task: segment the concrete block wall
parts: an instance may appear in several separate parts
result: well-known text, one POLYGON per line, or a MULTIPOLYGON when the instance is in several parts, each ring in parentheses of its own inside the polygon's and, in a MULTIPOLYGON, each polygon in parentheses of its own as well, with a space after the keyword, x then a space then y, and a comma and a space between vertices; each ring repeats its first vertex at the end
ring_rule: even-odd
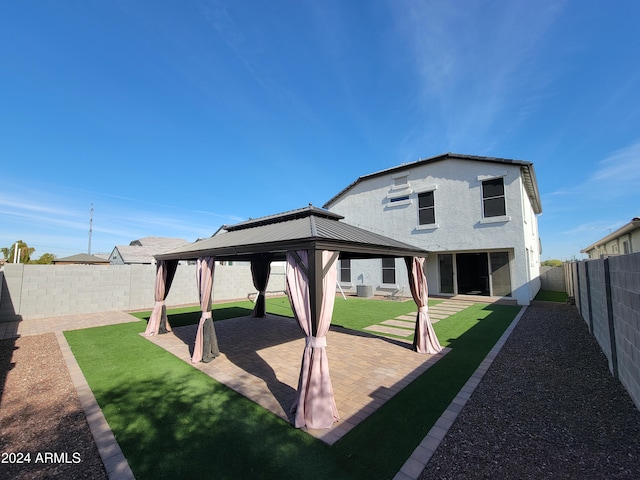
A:
POLYGON ((8 264, 4 266, 2 271, 4 280, 2 283, 2 297, 0 303, 0 321, 5 320, 10 321, 19 318, 19 306, 21 301, 22 281, 24 266, 21 264, 15 265, 8 264))
POLYGON ((576 298, 576 306, 607 358, 611 372, 625 387, 636 406, 640 409, 640 253, 577 262, 572 265, 574 291, 568 293, 576 298))
POLYGON ((565 281, 565 272, 563 267, 556 267, 542 266, 540 269, 540 275, 541 289, 551 291, 562 292, 566 292, 565 281))
POLYGON ((591 302, 590 303, 590 313, 591 317, 590 322, 591 328, 591 332, 609 361, 609 369, 613 374, 612 351, 607 304, 607 296, 605 278, 605 266, 604 262, 589 262, 589 281, 591 302))
POLYGON ((576 295, 577 305, 583 317, 589 326, 591 332, 590 317, 590 310, 588 290, 588 286, 587 267, 586 262, 580 262, 577 270, 578 280, 577 284, 578 294, 576 295))
POLYGON ((621 382, 629 392, 636 405, 640 408, 640 253, 609 258, 611 269, 611 286, 612 306, 615 329, 617 352, 617 361, 618 375, 621 382))
MULTIPOLYGON (((152 265, 109 265, 105 266, 83 265, 39 265, 9 264, 4 267, 1 284, 0 321, 11 321, 19 318, 34 319, 72 314, 111 311, 129 311, 151 309, 154 303, 156 266, 152 265)), ((249 293, 255 292, 249 265, 216 265, 214 276, 213 301, 245 299, 249 293)), ((178 268, 166 301, 169 307, 199 304, 195 265, 181 264, 178 268)), ((281 291, 285 290, 284 267, 273 265, 268 290, 281 291)))

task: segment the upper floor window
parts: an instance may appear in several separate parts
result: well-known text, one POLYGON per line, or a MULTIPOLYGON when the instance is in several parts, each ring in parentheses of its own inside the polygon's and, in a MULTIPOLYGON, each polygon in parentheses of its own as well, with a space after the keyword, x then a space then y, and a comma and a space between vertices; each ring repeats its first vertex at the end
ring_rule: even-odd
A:
POLYGON ((435 212, 434 195, 434 191, 427 191, 429 192, 418 193, 418 221, 419 225, 435 224, 435 212))
POLYGON ((504 187, 504 181, 502 177, 488 180, 482 182, 483 206, 484 217, 493 217, 506 215, 506 209, 504 187))
POLYGON ((385 284, 396 284, 395 258, 382 258, 382 282, 385 284))

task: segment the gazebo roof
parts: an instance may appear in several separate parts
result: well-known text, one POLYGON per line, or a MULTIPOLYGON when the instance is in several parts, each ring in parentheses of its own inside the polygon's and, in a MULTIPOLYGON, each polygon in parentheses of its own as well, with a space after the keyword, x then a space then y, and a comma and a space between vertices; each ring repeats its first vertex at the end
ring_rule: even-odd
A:
POLYGON ((310 205, 303 208, 282 213, 245 221, 231 226, 224 226, 212 237, 182 246, 155 256, 159 260, 178 260, 195 259, 199 257, 213 256, 222 260, 249 260, 251 255, 265 253, 271 254, 274 260, 284 259, 286 251, 308 249, 340 251, 340 258, 371 258, 417 256, 426 257, 429 252, 425 250, 361 228, 342 222, 343 216, 310 205))

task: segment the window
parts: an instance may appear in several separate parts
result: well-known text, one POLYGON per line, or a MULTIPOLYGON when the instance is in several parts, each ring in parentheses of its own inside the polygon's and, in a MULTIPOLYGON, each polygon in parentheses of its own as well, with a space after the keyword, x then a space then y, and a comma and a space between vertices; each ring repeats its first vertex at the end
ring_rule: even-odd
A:
POLYGON ((624 254, 628 254, 631 253, 630 248, 629 241, 623 241, 623 250, 624 254))
POLYGON ((418 221, 419 225, 434 224, 435 220, 434 191, 429 191, 418 194, 418 221))
POLYGON ((340 262, 340 282, 345 283, 351 283, 351 259, 341 259, 340 262))
POLYGON ((404 201, 408 201, 410 197, 408 196, 410 195, 406 195, 402 196, 389 198, 389 201, 392 203, 400 202, 404 201))
POLYGON ((503 178, 494 178, 496 179, 487 180, 482 182, 483 200, 483 205, 484 217, 493 217, 506 215, 506 210, 504 190, 504 183, 503 178))
POLYGON ((396 282, 395 262, 395 258, 382 258, 382 282, 385 284, 395 284, 396 282))

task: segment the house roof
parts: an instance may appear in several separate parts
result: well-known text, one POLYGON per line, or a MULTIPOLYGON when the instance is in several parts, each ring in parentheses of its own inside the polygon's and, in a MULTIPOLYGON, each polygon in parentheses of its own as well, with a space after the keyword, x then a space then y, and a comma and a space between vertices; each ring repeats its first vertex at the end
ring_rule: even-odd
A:
POLYGON ((125 264, 144 264, 153 263, 155 255, 172 250, 188 243, 186 240, 178 238, 158 237, 145 237, 137 240, 133 240, 129 245, 119 245, 114 248, 114 252, 116 249, 125 264))
POLYGON ((387 169, 361 176, 337 194, 324 204, 324 208, 328 208, 331 204, 341 197, 359 183, 369 179, 404 171, 412 169, 416 167, 450 159, 456 159, 513 165, 520 167, 525 189, 529 197, 535 213, 539 214, 542 213, 542 209, 535 171, 532 163, 527 161, 493 157, 487 157, 452 153, 448 152, 440 155, 403 164, 387 169))
POLYGON ((342 222, 343 217, 329 211, 311 206, 274 215, 253 219, 230 226, 226 226, 212 237, 189 244, 161 254, 156 255, 156 259, 193 259, 205 256, 214 256, 221 259, 246 260, 253 254, 270 253, 275 261, 284 259, 287 251, 305 249, 329 250, 340 251, 340 258, 370 258, 412 256, 428 256, 428 251, 342 222))
POLYGON ((608 235, 604 237, 580 251, 582 253, 586 253, 611 241, 615 240, 621 236, 630 233, 636 229, 640 228, 640 217, 634 217, 631 221, 608 235))
POLYGON ((134 240, 130 242, 129 246, 133 246, 154 247, 160 249, 170 249, 175 248, 189 242, 185 239, 168 237, 160 237, 148 236, 140 239, 134 240))
POLYGON ((54 263, 66 263, 89 264, 110 264, 109 260, 104 258, 84 253, 81 253, 70 256, 56 259, 55 258, 54 263))

